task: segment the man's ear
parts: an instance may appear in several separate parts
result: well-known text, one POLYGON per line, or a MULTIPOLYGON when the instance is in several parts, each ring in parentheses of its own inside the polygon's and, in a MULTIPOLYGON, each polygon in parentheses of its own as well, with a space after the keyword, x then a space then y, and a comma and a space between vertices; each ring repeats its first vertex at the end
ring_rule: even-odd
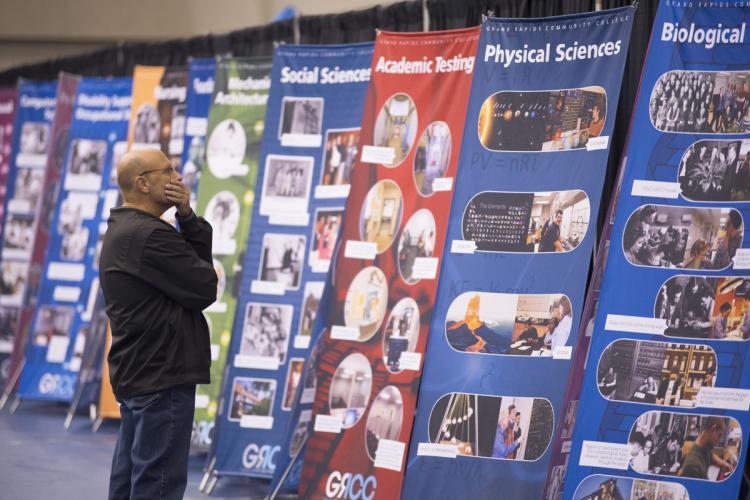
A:
POLYGON ((146 194, 150 193, 150 184, 144 176, 137 176, 135 179, 135 189, 139 192, 146 194))

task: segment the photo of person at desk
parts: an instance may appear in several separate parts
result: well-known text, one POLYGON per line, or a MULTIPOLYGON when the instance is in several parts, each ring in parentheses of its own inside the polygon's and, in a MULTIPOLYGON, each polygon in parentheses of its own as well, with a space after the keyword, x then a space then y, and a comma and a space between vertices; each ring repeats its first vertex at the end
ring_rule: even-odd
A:
POLYGON ((546 253, 567 252, 577 247, 585 236, 588 226, 590 213, 589 208, 589 201, 584 191, 565 191, 550 193, 535 193, 526 242, 529 252, 546 253))

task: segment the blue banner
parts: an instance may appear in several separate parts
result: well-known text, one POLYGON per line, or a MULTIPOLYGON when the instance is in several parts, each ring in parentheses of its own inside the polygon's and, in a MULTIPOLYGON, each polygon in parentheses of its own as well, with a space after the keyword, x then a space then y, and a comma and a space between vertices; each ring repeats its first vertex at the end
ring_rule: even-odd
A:
POLYGON ((444 256, 406 472, 403 498, 541 498, 550 458, 549 446, 557 427, 577 333, 595 234, 597 216, 634 10, 628 7, 597 13, 531 20, 488 18, 483 24, 473 79, 444 256))
POLYGON ((750 336, 750 249, 745 225, 750 219, 750 42, 747 31, 750 7, 740 2, 661 2, 657 14, 634 117, 633 131, 625 153, 624 174, 591 343, 565 483, 564 498, 586 499, 606 490, 613 497, 704 498, 736 497, 740 487, 750 420, 750 366, 747 362, 750 336))
POLYGON ((26 349, 26 358, 17 393, 22 398, 69 401, 73 396, 98 292, 98 251, 109 211, 117 203, 118 193, 114 166, 127 149, 127 132, 131 99, 131 78, 106 79, 82 78, 79 84, 64 160, 60 191, 52 220, 51 232, 34 315, 26 349))
POLYGON ((373 45, 367 44, 335 46, 279 46, 274 53, 272 79, 261 149, 260 164, 247 251, 243 263, 243 275, 216 427, 215 444, 215 472, 269 477, 273 474, 277 458, 289 452, 280 448, 288 422, 297 387, 302 378, 303 363, 311 346, 311 333, 338 235, 353 162, 357 152, 361 112, 369 78, 373 45))

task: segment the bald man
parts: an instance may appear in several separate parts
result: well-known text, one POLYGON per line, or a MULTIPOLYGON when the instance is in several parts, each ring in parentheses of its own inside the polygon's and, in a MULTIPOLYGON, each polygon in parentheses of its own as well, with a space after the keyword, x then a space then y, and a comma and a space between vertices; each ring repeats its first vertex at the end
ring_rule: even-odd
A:
POLYGON ((110 380, 120 407, 122 419, 112 465, 109 492, 109 499, 181 499, 186 486, 188 456, 192 427, 196 384, 208 382, 211 359, 209 333, 202 311, 216 300, 217 279, 211 256, 212 230, 210 224, 194 214, 189 204, 189 193, 169 160, 159 150, 141 150, 125 154, 117 165, 118 183, 124 200, 123 207, 112 209, 100 256, 100 279, 112 332, 112 342, 109 354, 110 380), (177 208, 178 231, 159 217, 172 206, 177 208))

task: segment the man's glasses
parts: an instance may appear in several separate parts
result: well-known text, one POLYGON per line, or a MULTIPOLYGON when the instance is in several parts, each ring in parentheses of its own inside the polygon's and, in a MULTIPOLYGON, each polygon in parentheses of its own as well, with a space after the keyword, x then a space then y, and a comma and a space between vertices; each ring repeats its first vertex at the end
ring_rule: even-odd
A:
POLYGON ((164 172, 171 176, 176 173, 177 173, 177 170, 172 166, 168 166, 168 167, 157 169, 153 169, 142 172, 138 175, 141 176, 155 172, 164 172))

